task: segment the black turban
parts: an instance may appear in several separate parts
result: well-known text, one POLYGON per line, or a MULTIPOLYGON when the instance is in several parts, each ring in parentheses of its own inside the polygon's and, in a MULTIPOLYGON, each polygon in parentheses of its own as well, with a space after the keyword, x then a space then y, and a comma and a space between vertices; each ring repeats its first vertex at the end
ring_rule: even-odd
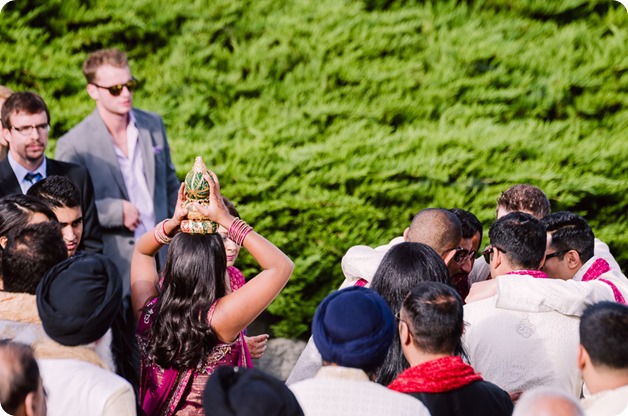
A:
POLYGON ((206 415, 227 416, 252 416, 256 415, 265 416, 303 416, 303 412, 298 402, 293 394, 283 382, 278 379, 255 368, 245 368, 222 366, 216 369, 207 382, 203 395, 203 407, 206 415))
POLYGON ((88 344, 101 338, 111 326, 113 319, 121 306, 122 298, 122 285, 120 276, 112 262, 103 255, 94 253, 79 253, 58 264, 49 270, 37 287, 36 296, 38 311, 45 331, 54 340, 64 345, 73 346, 88 344))

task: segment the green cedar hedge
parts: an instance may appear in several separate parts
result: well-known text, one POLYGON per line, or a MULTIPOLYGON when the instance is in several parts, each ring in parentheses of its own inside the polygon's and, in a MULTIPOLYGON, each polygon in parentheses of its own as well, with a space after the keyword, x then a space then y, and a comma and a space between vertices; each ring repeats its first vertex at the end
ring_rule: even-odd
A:
MULTIPOLYGON (((40 93, 51 107, 53 129, 48 154, 54 155, 54 140, 93 110, 80 69, 88 51, 116 46, 128 51, 133 72, 143 83, 135 98, 137 107, 161 113, 166 123, 179 176, 183 178, 198 154, 220 175, 224 194, 234 201, 245 219, 282 249, 297 263, 291 282, 271 306, 277 336, 304 336, 317 303, 343 280, 339 259, 350 246, 358 244, 379 245, 400 234, 416 211, 429 206, 460 207, 474 211, 487 230, 494 217, 496 200, 502 190, 516 183, 527 182, 544 188, 556 210, 572 210, 588 218, 598 237, 609 243, 621 266, 628 270, 627 202, 628 140, 628 95, 628 14, 622 5, 611 0, 519 1, 502 0, 466 1, 321 0, 251 1, 79 0, 17 1, 9 3, 0 14, 0 82, 16 90, 29 89, 40 93)), ((244 253, 238 263, 248 277, 256 273, 255 263, 244 253)))

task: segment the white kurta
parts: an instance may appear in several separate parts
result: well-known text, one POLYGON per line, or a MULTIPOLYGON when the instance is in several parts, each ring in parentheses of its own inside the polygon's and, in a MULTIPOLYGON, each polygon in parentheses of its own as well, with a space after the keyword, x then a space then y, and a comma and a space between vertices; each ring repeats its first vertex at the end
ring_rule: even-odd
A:
POLYGON ((41 375, 47 395, 47 416, 78 416, 89 415, 112 416, 136 416, 135 396, 132 386, 125 380, 114 373, 102 369, 89 363, 70 359, 46 359, 38 361, 41 375))
MULTIPOLYGON (((528 312, 503 309, 496 306, 497 297, 493 297, 465 305, 464 309, 465 331, 463 335, 463 342, 471 364, 484 379, 493 383, 510 393, 521 392, 540 386, 553 386, 572 393, 576 397, 580 397, 582 381, 576 362, 579 339, 579 319, 553 311, 545 312, 528 312)), ((505 278, 518 279, 525 276, 513 275, 505 278)))
POLYGON ((603 391, 589 397, 582 399, 581 402, 587 416, 603 416, 628 415, 628 385, 611 390, 603 391))
MULTIPOLYGON (((592 264, 596 261, 598 257, 594 257, 585 263, 571 280, 564 281, 559 279, 535 279, 529 276, 525 276, 521 279, 511 279, 507 276, 497 277, 497 307, 534 312, 554 310, 565 315, 581 316, 587 305, 603 301, 616 301, 611 286, 606 282, 595 280, 583 282, 582 278, 592 264)), ((628 301, 628 279, 622 274, 613 269, 598 277, 612 283, 628 301)))

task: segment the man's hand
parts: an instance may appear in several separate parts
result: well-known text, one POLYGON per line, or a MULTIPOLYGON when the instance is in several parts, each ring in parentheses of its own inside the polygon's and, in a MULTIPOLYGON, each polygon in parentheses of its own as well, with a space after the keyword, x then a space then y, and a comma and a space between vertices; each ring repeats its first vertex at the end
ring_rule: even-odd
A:
POLYGON ((251 337, 245 336, 245 340, 249 349, 250 355, 252 359, 258 359, 262 357, 266 349, 266 346, 269 336, 268 334, 262 334, 260 335, 251 337))
POLYGON ((484 281, 475 283, 471 286, 469 294, 464 301, 467 303, 469 303, 486 299, 493 296, 497 294, 497 279, 491 279, 484 281))
POLYGON ((129 201, 123 200, 122 203, 123 225, 131 231, 135 231, 135 229, 139 226, 140 222, 140 214, 137 208, 131 203, 129 201))

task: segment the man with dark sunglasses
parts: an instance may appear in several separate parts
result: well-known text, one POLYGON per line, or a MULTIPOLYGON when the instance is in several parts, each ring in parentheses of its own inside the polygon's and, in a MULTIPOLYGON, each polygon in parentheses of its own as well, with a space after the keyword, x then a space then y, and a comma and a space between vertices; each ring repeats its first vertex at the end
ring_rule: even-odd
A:
MULTIPOLYGON (((464 310, 466 325, 463 339, 470 363, 483 377, 515 396, 524 391, 541 386, 554 386, 570 392, 576 397, 580 396, 582 381, 575 364, 578 346, 578 318, 547 309, 534 313, 503 308, 497 305, 496 295, 486 299, 465 304, 464 310)), ((490 244, 483 253, 489 262, 492 279, 509 279, 546 280, 548 275, 541 271, 546 248, 546 231, 542 223, 531 215, 520 212, 513 212, 498 219, 489 230, 490 244)))
MULTIPOLYGON (((416 214, 408 228, 404 231, 403 236, 395 238, 387 245, 374 248, 366 246, 352 246, 342 259, 342 270, 346 277, 340 288, 341 289, 352 286, 369 286, 374 274, 386 253, 391 247, 404 241, 422 243, 432 248, 443 260, 448 269, 450 276, 453 270, 459 270, 458 264, 465 262, 471 253, 460 246, 462 235, 460 219, 453 213, 443 208, 427 208, 416 214)), ((288 378, 286 383, 291 384, 312 377, 320 367, 320 355, 311 337, 308 343, 288 378)))
POLYGON ((88 172, 81 166, 52 159, 46 157, 44 153, 48 143, 48 137, 50 129, 50 115, 47 105, 41 96, 32 92, 17 92, 10 95, 3 106, 1 116, 3 137, 9 145, 9 152, 7 158, 0 162, 0 197, 12 194, 26 194, 30 187, 39 181, 53 175, 63 176, 75 185, 79 192, 79 208, 83 214, 83 238, 77 248, 90 252, 102 252, 103 248, 100 225, 98 219, 94 197, 94 190, 88 172))
POLYGON ((469 277, 470 272, 473 270, 476 258, 481 245, 482 233, 482 225, 478 218, 471 212, 458 208, 454 208, 449 210, 456 215, 461 222, 462 238, 460 244, 461 251, 457 253, 450 268, 451 283, 464 301, 469 292, 471 283, 469 277))
POLYGON ((55 154, 59 159, 80 164, 89 171, 93 179, 99 218, 103 228, 104 252, 112 259, 123 278, 125 296, 130 294, 129 280, 130 262, 136 238, 152 228, 161 220, 173 215, 179 184, 172 161, 163 121, 158 115, 133 108, 133 94, 140 84, 132 75, 126 54, 117 49, 106 49, 91 53, 82 66, 87 83, 87 92, 96 104, 96 109, 58 141, 55 154))
POLYGON ((403 241, 423 243, 432 248, 444 261, 448 269, 450 276, 460 270, 459 264, 464 263, 469 256, 471 250, 461 247, 462 233, 462 226, 460 221, 454 213, 442 208, 426 208, 417 213, 410 224, 405 230, 402 237, 396 237, 389 244, 375 248, 364 246, 355 246, 350 248, 342 259, 342 269, 346 279, 341 288, 351 286, 361 280, 368 285, 386 252, 393 246, 403 241))
POLYGON ((612 300, 625 304, 628 299, 628 280, 624 274, 613 268, 607 259, 596 255, 594 251, 596 246, 594 234, 586 220, 578 214, 564 211, 549 214, 542 221, 547 231, 547 245, 543 269, 552 279, 541 281, 526 279, 512 280, 499 278, 496 282, 497 305, 538 313, 541 307, 550 307, 564 314, 580 316, 588 304, 608 300, 612 300))

